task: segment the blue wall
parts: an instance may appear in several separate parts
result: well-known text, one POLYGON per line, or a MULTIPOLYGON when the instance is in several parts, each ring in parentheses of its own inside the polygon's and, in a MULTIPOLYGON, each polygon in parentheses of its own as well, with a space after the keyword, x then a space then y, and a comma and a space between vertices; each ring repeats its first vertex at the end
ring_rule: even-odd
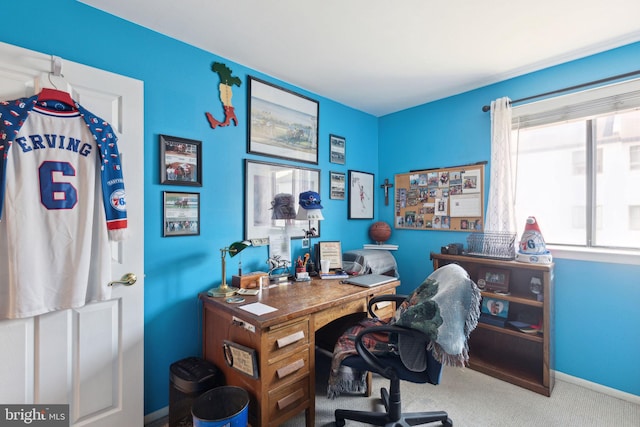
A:
MULTIPOLYGON (((502 96, 517 99, 640 69, 640 42, 540 71, 382 117, 379 121, 379 146, 381 162, 379 166, 380 177, 391 177, 395 174, 411 170, 451 166, 490 160, 490 115, 481 111, 481 107, 502 96)), ((640 396, 640 370, 634 368, 640 358, 640 343, 636 332, 640 326, 640 311, 636 308, 640 292, 640 266, 556 259, 555 340, 555 368, 560 372, 640 396)), ((465 242, 467 234, 458 232, 395 230, 391 240, 400 246, 397 257, 402 278, 402 291, 407 291, 433 270, 428 251, 438 251, 442 245, 452 242, 465 242)), ((394 219, 393 207, 380 205, 378 219, 392 223, 394 219)), ((638 185, 627 183, 632 189, 638 185)), ((490 170, 486 169, 487 182, 490 170)))
MULTIPOLYGON (((368 240, 367 231, 371 221, 347 220, 347 201, 329 200, 329 171, 361 170, 376 174, 376 188, 386 178, 415 169, 470 163, 489 159, 489 117, 479 109, 491 100, 508 94, 513 99, 640 68, 640 43, 613 51, 393 114, 378 119, 260 73, 70 0, 47 1, 27 0, 3 4, 3 14, 29 26, 0 26, 1 41, 143 80, 145 88, 145 381, 145 414, 168 405, 168 367, 172 362, 201 352, 200 308, 195 295, 220 281, 219 248, 243 237, 243 159, 271 160, 246 154, 246 75, 260 77, 320 101, 320 148, 321 192, 326 220, 322 224, 322 240, 341 240, 344 250, 355 249, 368 240), (158 185, 158 134, 174 135, 203 141, 203 187, 195 190, 201 193, 202 232, 198 237, 161 238, 161 191, 182 189, 158 185), (225 62, 244 82, 240 88, 234 87, 234 104, 240 125, 212 130, 204 118, 205 111, 222 118, 217 86, 219 78, 209 69, 213 61, 225 62), (328 137, 330 133, 347 137, 347 165, 329 164, 328 137), (53 21, 59 24, 54 31, 47 31, 53 21)), ((609 264, 592 264, 558 260, 556 278, 556 369, 566 373, 640 396, 640 374, 633 368, 640 357, 639 341, 634 338, 640 319, 630 305, 638 300, 640 268, 609 264)), ((397 256, 405 292, 432 271, 428 253, 451 241, 463 241, 467 237, 457 233, 397 230, 390 241, 401 244, 397 256)), ((249 248, 241 254, 245 272, 265 268, 267 248, 249 248)), ((392 203, 385 207, 381 191, 376 196, 376 218, 393 222, 392 203)), ((293 242, 294 256, 302 252, 299 240, 293 242)))

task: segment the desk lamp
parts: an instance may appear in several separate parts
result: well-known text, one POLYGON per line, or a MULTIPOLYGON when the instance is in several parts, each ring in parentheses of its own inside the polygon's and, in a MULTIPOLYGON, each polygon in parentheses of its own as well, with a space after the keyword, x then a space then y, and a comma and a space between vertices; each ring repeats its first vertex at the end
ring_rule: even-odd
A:
POLYGON ((213 288, 208 291, 208 295, 215 297, 221 297, 230 296, 239 290, 238 288, 226 285, 226 255, 228 252, 232 258, 247 247, 252 245, 250 241, 245 240, 232 243, 232 244, 227 247, 220 249, 222 266, 222 281, 219 287, 213 288))
MULTIPOLYGON (((307 220, 309 225, 307 230, 305 230, 305 238, 309 239, 309 258, 310 258, 312 246, 310 242, 311 237, 317 236, 317 230, 311 226, 311 221, 317 221, 324 220, 322 212, 323 207, 318 193, 311 191, 307 191, 299 194, 299 203, 300 207, 296 216, 296 220, 307 220)), ((314 270, 312 261, 310 262, 311 267, 310 269, 312 273, 314 270)))

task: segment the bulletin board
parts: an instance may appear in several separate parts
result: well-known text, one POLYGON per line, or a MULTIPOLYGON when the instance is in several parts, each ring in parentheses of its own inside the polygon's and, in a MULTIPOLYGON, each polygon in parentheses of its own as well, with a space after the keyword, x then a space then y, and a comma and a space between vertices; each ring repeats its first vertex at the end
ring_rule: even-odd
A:
POLYGON ((468 165, 421 170, 417 170, 395 175, 395 216, 394 227, 398 229, 478 232, 483 231, 484 225, 483 217, 484 209, 484 177, 486 161, 468 165))

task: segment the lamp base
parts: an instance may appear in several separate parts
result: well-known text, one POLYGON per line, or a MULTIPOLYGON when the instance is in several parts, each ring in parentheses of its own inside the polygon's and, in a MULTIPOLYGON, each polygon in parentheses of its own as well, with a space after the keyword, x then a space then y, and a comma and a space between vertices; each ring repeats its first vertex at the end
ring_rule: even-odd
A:
POLYGON ((214 297, 225 297, 234 295, 239 289, 240 288, 224 285, 226 286, 221 286, 209 289, 207 293, 209 296, 214 297))

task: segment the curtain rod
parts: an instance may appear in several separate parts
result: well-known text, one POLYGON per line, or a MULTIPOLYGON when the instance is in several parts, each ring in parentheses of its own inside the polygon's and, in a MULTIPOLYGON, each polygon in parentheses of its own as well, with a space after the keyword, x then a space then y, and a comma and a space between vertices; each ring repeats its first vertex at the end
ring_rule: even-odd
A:
MULTIPOLYGON (((634 76, 640 74, 640 70, 634 71, 593 81, 548 92, 523 98, 517 100, 511 101, 511 104, 516 103, 522 102, 551 95, 557 94, 574 90, 579 89, 590 86, 608 82, 628 77, 634 76)), ((491 107, 487 105, 482 107, 482 111, 486 112, 490 111, 491 107)))

